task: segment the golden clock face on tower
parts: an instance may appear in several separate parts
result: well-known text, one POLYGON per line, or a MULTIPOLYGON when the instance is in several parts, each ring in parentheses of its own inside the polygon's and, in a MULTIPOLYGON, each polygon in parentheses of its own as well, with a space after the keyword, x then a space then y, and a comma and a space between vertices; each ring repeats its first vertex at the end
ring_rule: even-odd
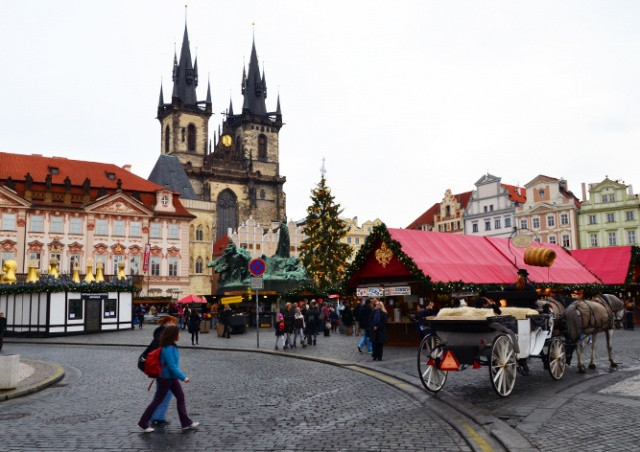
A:
POLYGON ((221 137, 222 144, 226 147, 227 147, 231 146, 232 142, 232 139, 230 135, 229 135, 226 134, 221 137))

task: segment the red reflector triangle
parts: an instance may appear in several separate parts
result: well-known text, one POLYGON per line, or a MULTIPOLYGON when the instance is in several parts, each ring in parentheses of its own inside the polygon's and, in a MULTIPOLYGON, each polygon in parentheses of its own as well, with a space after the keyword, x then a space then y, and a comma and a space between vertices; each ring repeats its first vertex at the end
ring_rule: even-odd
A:
POLYGON ((476 359, 473 364, 473 369, 477 369, 481 368, 481 365, 476 359))
POLYGON ((440 367, 441 370, 450 371, 457 371, 459 368, 459 364, 455 356, 451 350, 446 350, 443 357, 440 367))
POLYGON ((435 364, 433 359, 430 358, 427 362, 426 365, 429 366, 434 366, 434 364, 435 364))

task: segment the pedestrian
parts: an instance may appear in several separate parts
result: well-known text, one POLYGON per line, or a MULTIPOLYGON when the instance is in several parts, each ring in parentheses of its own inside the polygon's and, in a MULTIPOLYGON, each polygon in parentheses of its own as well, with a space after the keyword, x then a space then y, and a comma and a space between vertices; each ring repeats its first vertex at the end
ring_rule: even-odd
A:
POLYGON ((159 386, 153 399, 142 415, 138 423, 138 427, 146 434, 155 431, 149 424, 152 415, 157 408, 162 402, 167 393, 171 391, 175 397, 177 402, 177 409, 180 420, 181 426, 183 430, 194 428, 198 426, 200 422, 194 422, 189 417, 186 408, 185 397, 179 380, 189 383, 190 379, 179 369, 179 355, 176 343, 180 338, 180 328, 174 325, 165 328, 160 337, 160 347, 162 347, 160 358, 161 366, 162 364, 161 377, 157 380, 159 386))
POLYGON ((300 307, 296 307, 294 317, 294 332, 293 347, 296 348, 297 339, 300 338, 300 342, 303 348, 307 347, 306 346, 305 338, 304 334, 305 328, 305 320, 300 307))
POLYGON ((213 329, 218 321, 219 307, 219 305, 217 301, 212 304, 210 311, 212 318, 212 327, 213 329))
POLYGON ((316 345, 317 333, 318 329, 319 317, 320 313, 317 306, 317 302, 315 300, 311 300, 311 304, 309 309, 305 313, 305 323, 306 327, 305 331, 306 337, 306 343, 309 345, 316 345))
POLYGON ((183 329, 184 321, 184 306, 181 304, 180 303, 177 310, 179 322, 179 328, 183 329))
POLYGON ((355 335, 359 337, 361 330, 359 323, 360 313, 360 311, 362 307, 362 303, 361 301, 357 301, 353 311, 355 330, 355 335))
POLYGON ((334 307, 330 307, 330 314, 331 332, 336 332, 338 328, 339 324, 339 317, 340 319, 338 312, 334 307))
POLYGON ((344 305, 344 309, 342 310, 341 317, 341 322, 344 326, 344 333, 348 336, 352 336, 353 332, 354 315, 349 302, 345 301, 344 305))
POLYGON ((2 350, 3 344, 3 337, 6 330, 7 322, 7 320, 3 312, 0 312, 0 351, 2 350))
POLYGON ((276 338, 275 345, 275 349, 278 350, 278 340, 281 339, 283 348, 284 348, 286 343, 285 340, 285 324, 283 314, 278 313, 277 320, 275 326, 275 332, 276 338))
POLYGON ((372 313, 372 310, 370 306, 371 299, 365 299, 362 307, 360 311, 359 324, 363 335, 357 347, 359 352, 362 353, 362 347, 366 345, 367 346, 367 350, 370 354, 372 351, 372 346, 370 341, 368 328, 369 324, 369 320, 372 313))
POLYGON ((136 310, 136 315, 138 322, 139 329, 143 329, 144 317, 145 312, 144 308, 142 304, 140 304, 136 310))
POLYGON ((232 312, 229 304, 226 304, 220 316, 220 320, 224 327, 223 334, 222 336, 225 338, 230 338, 230 332, 231 330, 230 325, 232 312))
POLYGON ((292 338, 294 330, 294 317, 295 313, 292 303, 287 302, 284 309, 282 313, 284 318, 285 326, 285 330, 286 340, 283 349, 293 348, 292 338))
POLYGON ((386 309, 381 301, 374 302, 374 309, 370 323, 370 336, 372 344, 372 357, 373 361, 382 361, 383 349, 384 342, 387 342, 387 325, 388 315, 386 309))
POLYGON ((201 318, 196 309, 192 309, 189 319, 189 325, 188 330, 191 334, 191 339, 192 345, 199 345, 198 340, 199 342, 199 334, 200 328, 201 318), (195 343, 193 342, 195 338, 195 343))
POLYGON ((324 336, 330 336, 331 322, 331 311, 330 311, 328 302, 324 302, 322 305, 321 312, 321 318, 324 323, 324 336))
MULTIPOLYGON (((177 325, 178 320, 175 316, 166 316, 158 320, 159 326, 153 331, 153 340, 145 350, 143 353, 144 358, 152 351, 160 346, 160 336, 167 326, 177 325)), ((155 427, 160 427, 169 423, 166 419, 166 413, 168 409, 172 395, 171 391, 167 393, 161 403, 152 414, 151 419, 151 425, 155 427)), ((156 393, 158 390, 159 385, 156 379, 156 393)))

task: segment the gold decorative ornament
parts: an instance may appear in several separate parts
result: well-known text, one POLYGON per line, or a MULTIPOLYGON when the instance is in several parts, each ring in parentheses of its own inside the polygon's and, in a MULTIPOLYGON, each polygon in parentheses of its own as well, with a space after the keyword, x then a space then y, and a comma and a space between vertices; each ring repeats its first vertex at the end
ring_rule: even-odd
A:
POLYGON ((117 279, 120 280, 124 280, 126 279, 125 268, 125 262, 123 261, 119 261, 118 264, 118 270, 117 279))
POLYGON ((58 260, 55 256, 50 259, 48 273, 54 277, 57 280, 59 276, 58 263, 59 265, 58 260))
POLYGON ((39 281, 38 269, 39 265, 39 261, 36 259, 29 259, 28 262, 28 272, 26 280, 27 283, 34 283, 38 281, 39 281))
POLYGON ((93 266, 94 262, 92 258, 88 258, 86 262, 86 275, 84 279, 84 282, 89 283, 96 281, 95 280, 93 273, 93 266))
POLYGON ((530 246, 533 242, 533 236, 529 234, 519 234, 511 238, 511 244, 516 247, 519 248, 526 248, 530 246))
POLYGON ((226 134, 221 137, 221 141, 224 146, 227 147, 231 146, 233 141, 231 136, 227 134, 226 134))
POLYGON ((383 242, 379 249, 375 251, 375 258, 384 269, 389 262, 390 262, 393 256, 393 251, 388 248, 387 244, 383 242))
POLYGON ((79 270, 77 262, 75 262, 74 265, 73 270, 73 274, 72 279, 76 284, 80 283, 79 270))
POLYGON ((4 261, 2 271, 3 269, 3 274, 1 278, 0 277, 0 282, 6 284, 12 284, 16 283, 16 279, 17 263, 14 259, 8 259, 4 261))
POLYGON ((104 263, 103 265, 102 261, 98 261, 97 264, 96 269, 96 273, 95 282, 99 283, 104 282, 104 276, 103 269, 104 263))

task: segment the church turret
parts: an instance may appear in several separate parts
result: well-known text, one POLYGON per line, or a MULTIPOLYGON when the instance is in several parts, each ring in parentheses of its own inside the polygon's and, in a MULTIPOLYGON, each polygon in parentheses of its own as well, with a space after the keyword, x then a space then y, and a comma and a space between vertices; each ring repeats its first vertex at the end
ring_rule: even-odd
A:
POLYGON ((244 97, 243 112, 248 112, 255 115, 262 116, 266 116, 266 87, 263 82, 265 80, 261 77, 254 40, 251 53, 248 72, 245 76, 243 67, 243 93, 244 97))

